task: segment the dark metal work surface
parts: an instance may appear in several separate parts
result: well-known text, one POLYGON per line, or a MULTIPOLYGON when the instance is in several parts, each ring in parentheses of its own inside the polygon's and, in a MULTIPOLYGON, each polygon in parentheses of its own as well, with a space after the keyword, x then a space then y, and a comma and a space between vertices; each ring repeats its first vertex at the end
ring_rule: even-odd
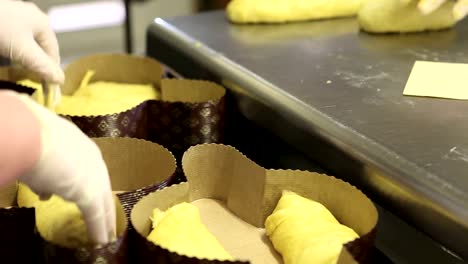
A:
POLYGON ((238 98, 236 103, 243 115, 273 132, 334 173, 360 187, 378 203, 464 258, 468 258, 468 149, 468 104, 464 101, 408 97, 402 96, 403 89, 415 60, 468 62, 468 21, 463 22, 453 30, 421 34, 373 36, 360 32, 354 19, 340 19, 316 22, 275 25, 248 26, 230 25, 226 20, 222 11, 166 20, 157 19, 150 27, 148 33, 148 54, 161 60, 187 77, 218 79, 238 98))

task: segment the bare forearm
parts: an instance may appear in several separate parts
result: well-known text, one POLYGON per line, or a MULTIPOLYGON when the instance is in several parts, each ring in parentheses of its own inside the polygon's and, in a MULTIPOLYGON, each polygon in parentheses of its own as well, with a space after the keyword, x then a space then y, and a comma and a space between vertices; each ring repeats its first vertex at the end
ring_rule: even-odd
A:
POLYGON ((41 141, 40 134, 40 125, 38 120, 26 105, 13 93, 9 91, 0 91, 0 186, 10 183, 33 167, 39 158, 41 141))

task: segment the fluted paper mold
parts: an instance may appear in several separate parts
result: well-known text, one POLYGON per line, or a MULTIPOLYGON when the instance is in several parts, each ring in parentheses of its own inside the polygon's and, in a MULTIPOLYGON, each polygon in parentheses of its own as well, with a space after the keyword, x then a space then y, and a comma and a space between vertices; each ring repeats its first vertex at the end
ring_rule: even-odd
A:
POLYGON ((150 216, 154 208, 165 210, 176 204, 183 202, 191 202, 199 208, 203 222, 229 253, 240 262, 250 260, 251 263, 281 263, 281 257, 273 248, 268 238, 259 231, 263 227, 265 220, 272 212, 281 196, 283 190, 289 190, 321 203, 331 211, 338 221, 354 230, 361 237, 344 245, 345 252, 341 254, 338 263, 367 262, 374 242, 378 214, 374 205, 365 195, 352 185, 330 176, 307 171, 291 170, 268 170, 259 166, 232 147, 216 144, 203 144, 190 148, 184 155, 182 161, 183 169, 188 181, 153 192, 136 204, 131 213, 131 222, 138 234, 136 242, 139 249, 139 263, 223 263, 221 262, 180 255, 153 244, 146 239, 151 229, 150 216), (220 217, 224 214, 230 217, 220 217))

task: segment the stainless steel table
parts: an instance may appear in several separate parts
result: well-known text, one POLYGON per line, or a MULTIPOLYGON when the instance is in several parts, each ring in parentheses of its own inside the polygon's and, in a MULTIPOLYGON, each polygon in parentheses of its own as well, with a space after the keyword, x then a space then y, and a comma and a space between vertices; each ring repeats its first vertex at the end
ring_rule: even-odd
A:
POLYGON ((401 94, 415 60, 458 62, 468 63, 468 21, 462 22, 453 30, 419 34, 377 36, 359 32, 357 24, 353 18, 280 25, 230 25, 222 12, 212 12, 193 16, 168 19, 156 19, 148 29, 146 52, 187 77, 215 79, 223 83, 233 93, 238 110, 247 118, 271 131, 336 175, 360 187, 376 202, 462 258, 468 259, 468 101, 406 97, 401 94))

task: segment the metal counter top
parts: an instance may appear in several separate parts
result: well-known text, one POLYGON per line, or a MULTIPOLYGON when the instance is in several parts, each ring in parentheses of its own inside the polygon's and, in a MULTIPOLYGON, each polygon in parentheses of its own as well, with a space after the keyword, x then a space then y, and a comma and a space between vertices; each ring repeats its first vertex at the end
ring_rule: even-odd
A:
MULTIPOLYGON (((314 145, 308 145, 307 137, 299 138, 299 134, 318 136, 344 153, 358 164, 359 169, 346 179, 382 201, 400 216, 464 258, 468 259, 468 178, 468 102, 453 100, 402 96, 402 92, 415 60, 468 63, 468 21, 462 22, 453 30, 419 34, 377 36, 359 32, 356 21, 350 18, 279 25, 230 25, 222 12, 211 12, 192 16, 165 20, 157 19, 148 29, 148 53, 170 66, 178 55, 151 48, 157 41, 198 63, 220 78, 223 83, 234 92, 252 98, 301 131, 298 135, 260 108, 244 107, 245 115, 281 135, 290 135, 291 141, 306 152, 314 153, 314 145)), ((328 165, 338 162, 330 160, 328 165)))

